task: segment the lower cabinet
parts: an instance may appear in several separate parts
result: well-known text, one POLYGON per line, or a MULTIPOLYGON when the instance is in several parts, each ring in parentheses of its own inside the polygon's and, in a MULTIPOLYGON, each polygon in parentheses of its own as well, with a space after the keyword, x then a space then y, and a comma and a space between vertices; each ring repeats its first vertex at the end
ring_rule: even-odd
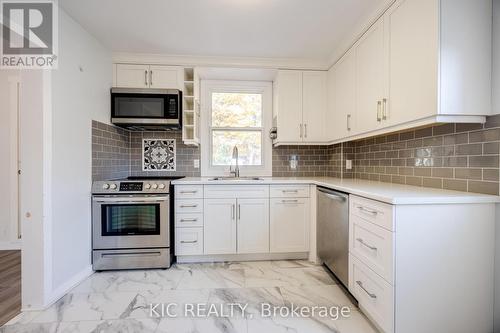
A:
POLYGON ((236 219, 236 199, 204 199, 204 254, 232 254, 236 253, 236 234, 237 230, 236 219))
POLYGON ((309 198, 272 198, 270 201, 270 250, 272 253, 295 252, 305 252, 309 251, 310 210, 310 205, 309 198))
POLYGON ((269 246, 269 199, 237 199, 237 253, 268 253, 270 249, 269 246))

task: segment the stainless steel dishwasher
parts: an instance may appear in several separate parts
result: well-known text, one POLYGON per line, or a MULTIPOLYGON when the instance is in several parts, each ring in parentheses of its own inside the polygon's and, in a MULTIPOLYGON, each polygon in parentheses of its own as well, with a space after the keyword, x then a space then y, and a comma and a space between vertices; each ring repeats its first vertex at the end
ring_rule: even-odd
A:
POLYGON ((348 262, 349 240, 349 225, 348 221, 349 205, 349 198, 348 194, 321 187, 317 187, 317 249, 319 257, 324 263, 347 288, 348 284, 348 262))

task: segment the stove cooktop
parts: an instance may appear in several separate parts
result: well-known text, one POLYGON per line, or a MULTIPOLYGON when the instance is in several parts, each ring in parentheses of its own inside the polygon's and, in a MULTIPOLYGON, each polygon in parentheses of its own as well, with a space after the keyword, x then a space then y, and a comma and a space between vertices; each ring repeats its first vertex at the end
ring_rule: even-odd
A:
POLYGON ((156 193, 161 194, 168 194, 170 189, 170 181, 183 178, 182 176, 168 177, 163 177, 135 176, 133 177, 129 177, 125 179, 120 179, 105 181, 95 181, 92 186, 92 194, 154 194, 156 193))

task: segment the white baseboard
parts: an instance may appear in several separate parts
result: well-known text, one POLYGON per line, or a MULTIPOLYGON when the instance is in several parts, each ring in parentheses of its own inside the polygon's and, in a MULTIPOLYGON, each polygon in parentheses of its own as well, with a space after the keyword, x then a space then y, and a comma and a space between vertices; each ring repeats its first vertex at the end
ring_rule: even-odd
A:
POLYGON ((45 304, 45 308, 49 307, 61 298, 66 295, 69 291, 80 283, 94 273, 91 264, 75 275, 69 280, 54 290, 52 292, 48 299, 47 303, 45 304))
POLYGON ((17 240, 13 241, 0 241, 0 250, 21 250, 22 244, 21 240, 17 240))
POLYGON ((306 252, 298 252, 296 253, 275 253, 253 254, 239 254, 217 255, 207 255, 185 256, 177 256, 177 263, 202 263, 213 262, 236 261, 251 261, 274 260, 297 260, 308 259, 310 253, 306 252))

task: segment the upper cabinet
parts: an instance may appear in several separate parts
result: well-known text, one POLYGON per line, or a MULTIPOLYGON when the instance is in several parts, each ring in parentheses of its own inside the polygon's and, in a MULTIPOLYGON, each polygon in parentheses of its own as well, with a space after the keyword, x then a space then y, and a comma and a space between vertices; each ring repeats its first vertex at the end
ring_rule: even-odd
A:
POLYGON ((491 115, 491 0, 466 1, 444 0, 397 0, 361 37, 346 54, 330 69, 328 77, 328 124, 334 124, 335 131, 327 131, 329 143, 439 122, 485 122, 485 116, 491 115))
POLYGON ((277 138, 273 144, 319 144, 324 143, 326 139, 325 133, 326 129, 325 126, 327 103, 327 73, 323 71, 280 70, 277 75, 274 85, 274 124, 277 128, 277 138))
POLYGON ((149 65, 139 64, 114 64, 114 86, 124 88, 145 88, 168 89, 183 89, 184 75, 183 67, 177 66, 149 65))

